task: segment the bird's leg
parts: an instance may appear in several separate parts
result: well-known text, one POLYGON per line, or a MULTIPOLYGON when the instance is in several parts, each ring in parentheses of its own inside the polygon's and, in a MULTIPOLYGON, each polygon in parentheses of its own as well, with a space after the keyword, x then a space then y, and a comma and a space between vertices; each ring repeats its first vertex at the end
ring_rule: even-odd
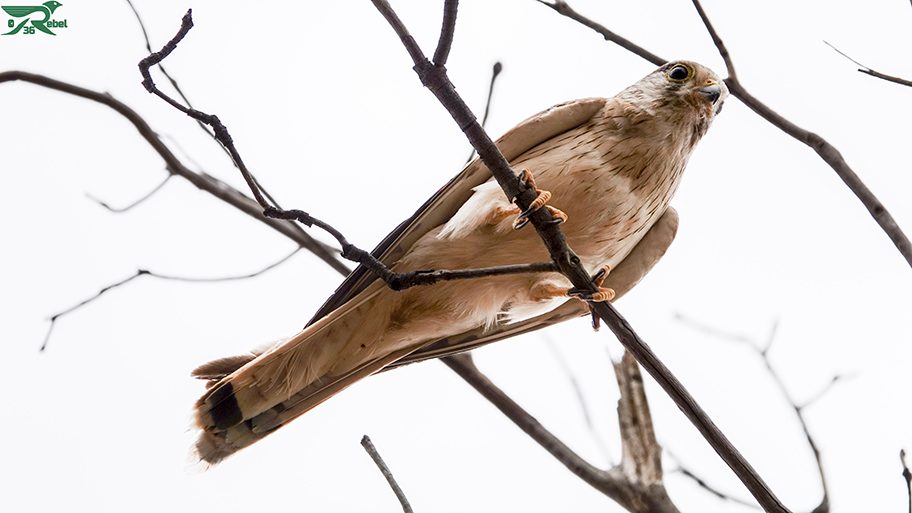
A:
POLYGON ((520 180, 527 187, 532 189, 538 193, 538 195, 529 208, 519 214, 513 224, 513 228, 517 230, 528 224, 531 214, 543 207, 547 208, 558 224, 565 222, 569 217, 563 212, 546 204, 551 198, 551 192, 543 190, 537 188, 532 174, 528 169, 524 168, 520 174, 520 180))
POLYGON ((615 290, 608 288, 602 286, 610 271, 610 266, 604 265, 592 278, 598 288, 598 292, 580 291, 579 289, 562 287, 550 282, 539 282, 532 286, 529 293, 530 297, 533 301, 542 301, 549 300, 561 297, 573 297, 588 302, 594 302, 611 301, 615 296, 615 290))

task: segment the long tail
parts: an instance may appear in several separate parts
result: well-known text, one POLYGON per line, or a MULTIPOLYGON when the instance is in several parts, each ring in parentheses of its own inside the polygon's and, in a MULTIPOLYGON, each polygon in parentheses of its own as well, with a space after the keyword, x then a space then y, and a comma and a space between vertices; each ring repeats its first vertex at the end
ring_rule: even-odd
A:
POLYGON ((396 301, 383 285, 369 288, 332 313, 293 337, 259 354, 255 352, 244 356, 224 358, 202 365, 192 373, 196 377, 210 380, 209 390, 196 403, 196 421, 202 431, 196 445, 196 452, 202 461, 212 465, 264 437, 359 380, 378 371, 388 364, 408 354, 412 349, 391 347, 380 343, 396 301))

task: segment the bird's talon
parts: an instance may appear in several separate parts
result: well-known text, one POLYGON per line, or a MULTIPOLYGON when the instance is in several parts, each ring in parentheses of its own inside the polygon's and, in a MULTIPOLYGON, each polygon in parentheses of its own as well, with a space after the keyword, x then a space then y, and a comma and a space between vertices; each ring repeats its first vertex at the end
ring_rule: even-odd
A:
POLYGON ((586 302, 602 302, 611 301, 616 295, 614 290, 610 288, 599 287, 597 292, 584 291, 577 289, 569 289, 567 295, 586 302))
POLYGON ((601 287, 608 276, 611 270, 611 266, 606 264, 601 267, 592 277, 593 282, 599 287, 601 287))
POLYGON ((557 220, 558 224, 567 221, 567 215, 554 207, 547 206, 547 202, 551 199, 552 195, 551 191, 540 190, 536 187, 534 179, 532 174, 529 170, 524 168, 520 174, 519 179, 527 188, 531 188, 538 193, 536 199, 532 202, 528 208, 521 212, 513 223, 513 228, 516 230, 520 229, 529 223, 529 217, 535 212, 544 207, 549 209, 549 211, 557 220))
POLYGON ((546 205, 545 208, 549 211, 553 218, 554 218, 552 222, 555 224, 562 224, 568 220, 568 215, 562 211, 554 207, 546 205))

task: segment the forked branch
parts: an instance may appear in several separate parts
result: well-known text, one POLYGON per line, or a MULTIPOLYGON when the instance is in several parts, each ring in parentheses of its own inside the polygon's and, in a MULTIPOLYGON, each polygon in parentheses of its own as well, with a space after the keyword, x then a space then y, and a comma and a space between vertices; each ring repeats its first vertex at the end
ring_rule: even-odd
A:
MULTIPOLYGON (((726 65, 730 76, 725 81, 732 95, 740 100, 758 115, 796 140, 806 145, 815 151, 825 163, 831 167, 864 206, 909 265, 912 266, 912 243, 886 208, 848 164, 837 149, 824 138, 793 123, 750 94, 734 73, 733 61, 724 43, 712 25, 698 0, 693 0, 694 4, 726 65)), ((665 64, 666 60, 579 13, 563 0, 551 2, 535 0, 564 16, 574 20, 598 33, 605 39, 656 65, 665 64)))

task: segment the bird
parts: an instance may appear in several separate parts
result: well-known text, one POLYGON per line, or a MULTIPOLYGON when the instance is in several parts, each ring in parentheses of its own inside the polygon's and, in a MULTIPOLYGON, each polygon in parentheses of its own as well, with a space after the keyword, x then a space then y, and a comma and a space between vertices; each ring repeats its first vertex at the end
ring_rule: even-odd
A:
MULTIPOLYGON (((301 332, 288 339, 250 353, 214 360, 195 369, 191 375, 207 381, 207 391, 195 404, 195 418, 199 433, 194 449, 202 464, 212 465, 259 440, 358 381, 373 374, 415 362, 454 354, 590 313, 587 301, 612 301, 629 291, 661 258, 677 232, 678 215, 669 205, 691 152, 720 111, 729 91, 723 81, 710 69, 693 61, 668 62, 611 98, 587 98, 560 104, 526 119, 495 142, 514 169, 521 169, 520 179, 539 193, 531 209, 547 207, 560 222, 567 241, 587 271, 598 277, 599 291, 590 295, 576 292, 567 278, 556 272, 505 275, 450 281, 395 291, 362 266, 352 272, 301 332)), ((534 229, 521 230, 528 216, 506 197, 483 162, 476 158, 381 242, 373 253, 396 273, 427 269, 462 269, 547 261, 550 257, 534 229)))
MULTIPOLYGON (((8 14, 13 17, 24 17, 34 13, 40 13, 44 15, 44 18, 40 20, 28 19, 24 20, 11 31, 2 35, 10 35, 18 33, 29 20, 35 28, 50 35, 57 35, 46 27, 45 23, 49 21, 51 16, 57 8, 63 5, 55 0, 51 0, 37 6, 3 6, 2 9, 8 14)), ((12 27, 12 20, 10 20, 11 25, 12 27)))

